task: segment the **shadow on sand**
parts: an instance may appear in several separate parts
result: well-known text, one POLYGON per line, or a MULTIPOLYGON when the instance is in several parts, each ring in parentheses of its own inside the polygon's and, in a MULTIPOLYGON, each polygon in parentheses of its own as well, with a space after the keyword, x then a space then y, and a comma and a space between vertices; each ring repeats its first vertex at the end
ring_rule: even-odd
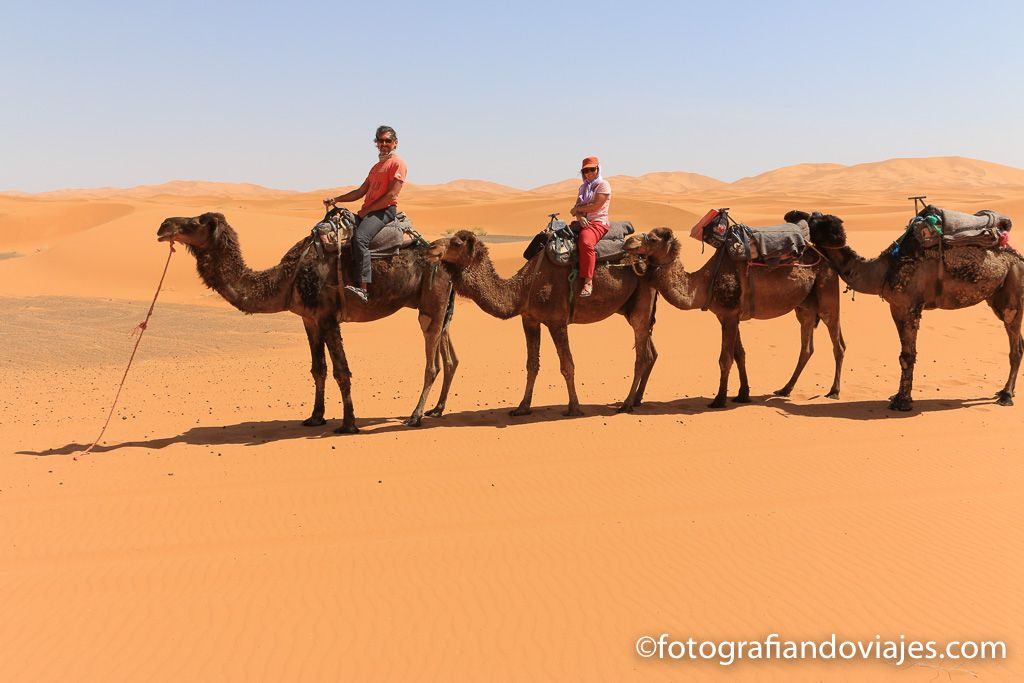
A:
MULTIPOLYGON (((207 446, 222 445, 256 446, 268 443, 338 437, 333 430, 341 420, 328 421, 324 426, 312 428, 303 427, 298 420, 274 420, 262 422, 249 421, 232 425, 194 427, 176 436, 95 446, 92 452, 108 452, 126 448, 161 449, 176 443, 207 446)), ((817 402, 796 404, 783 397, 765 395, 752 398, 751 403, 772 409, 785 417, 819 417, 852 420, 900 419, 926 413, 990 405, 995 405, 992 397, 964 399, 924 399, 914 401, 914 409, 908 412, 888 410, 888 401, 831 401, 820 396, 810 397, 817 402)), ((440 418, 425 417, 419 430, 465 427, 469 426, 503 428, 578 418, 564 417, 565 405, 535 406, 530 416, 510 416, 508 407, 452 412, 440 418)), ((582 406, 585 418, 601 417, 628 420, 630 416, 690 415, 719 412, 707 407, 710 397, 690 397, 666 402, 646 402, 629 415, 619 415, 616 411, 619 404, 591 404, 582 406)), ((404 418, 371 417, 356 419, 361 432, 353 438, 414 430, 404 425, 404 418)), ((84 451, 88 444, 70 443, 60 447, 39 451, 16 451, 21 455, 41 456, 70 455, 84 451)), ((744 410, 745 405, 729 401, 723 411, 744 410)))

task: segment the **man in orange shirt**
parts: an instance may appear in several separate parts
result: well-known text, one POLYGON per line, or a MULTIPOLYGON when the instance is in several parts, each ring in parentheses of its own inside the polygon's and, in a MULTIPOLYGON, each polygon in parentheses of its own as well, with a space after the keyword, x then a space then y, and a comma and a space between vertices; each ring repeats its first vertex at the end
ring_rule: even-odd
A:
POLYGON ((398 144, 397 134, 393 128, 381 125, 377 128, 374 141, 378 150, 378 161, 371 169, 366 179, 359 188, 339 196, 323 200, 326 207, 339 202, 349 202, 364 198, 362 206, 357 213, 358 221, 351 243, 354 282, 358 282, 360 286, 348 285, 344 288, 364 302, 368 302, 368 286, 372 279, 371 261, 369 243, 385 225, 395 220, 397 209, 397 198, 407 177, 407 165, 395 152, 398 144))

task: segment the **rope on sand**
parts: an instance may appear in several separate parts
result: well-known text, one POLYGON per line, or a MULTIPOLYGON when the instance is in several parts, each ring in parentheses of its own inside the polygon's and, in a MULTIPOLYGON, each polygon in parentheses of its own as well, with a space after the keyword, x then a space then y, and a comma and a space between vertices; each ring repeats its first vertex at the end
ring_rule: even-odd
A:
MULTIPOLYGON (((133 337, 137 332, 137 338, 126 368, 105 423, 95 441, 81 453, 82 457, 89 454, 102 438, 109 424, 128 373, 143 335, 154 309, 157 297, 160 291, 169 266, 170 259, 175 251, 173 241, 170 241, 168 257, 151 304, 145 319, 134 328, 132 332, 133 337)), ((79 456, 74 456, 72 460, 77 460, 79 456)))

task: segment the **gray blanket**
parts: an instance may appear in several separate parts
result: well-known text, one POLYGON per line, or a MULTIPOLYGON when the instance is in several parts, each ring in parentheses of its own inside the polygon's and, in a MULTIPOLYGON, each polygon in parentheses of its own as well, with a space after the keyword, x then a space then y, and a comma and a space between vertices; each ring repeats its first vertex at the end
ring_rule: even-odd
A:
POLYGON ((800 225, 787 223, 775 226, 750 228, 742 225, 735 229, 733 238, 728 245, 730 257, 736 260, 754 260, 771 265, 801 257, 809 240, 806 224, 801 221, 800 225))
POLYGON ((372 257, 381 257, 394 255, 399 249, 410 246, 415 242, 415 234, 411 223, 404 214, 398 214, 395 220, 385 225, 371 241, 369 246, 372 257))
POLYGON ((944 233, 948 234, 955 233, 965 230, 978 230, 988 228, 992 228, 1006 232, 1012 228, 1012 221, 1008 216, 989 210, 982 210, 972 215, 963 212, 948 210, 944 210, 933 205, 929 205, 918 215, 923 217, 929 215, 938 216, 944 233))

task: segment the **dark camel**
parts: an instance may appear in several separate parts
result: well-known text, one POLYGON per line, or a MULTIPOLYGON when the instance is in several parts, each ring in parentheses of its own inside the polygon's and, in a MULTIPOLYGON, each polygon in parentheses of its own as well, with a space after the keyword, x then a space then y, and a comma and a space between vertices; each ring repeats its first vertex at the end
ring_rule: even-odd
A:
POLYGON ((532 258, 511 279, 503 279, 496 272, 486 245, 471 232, 463 230, 448 238, 435 241, 427 254, 428 261, 443 262, 450 273, 457 293, 473 300, 488 314, 503 319, 521 315, 527 347, 527 382, 522 402, 510 413, 516 416, 530 414, 535 380, 539 369, 540 324, 547 327, 558 352, 561 370, 566 382, 569 400, 566 415, 582 415, 574 381, 574 366, 567 330, 569 323, 584 324, 597 322, 617 313, 626 317, 635 334, 635 361, 634 376, 629 393, 618 411, 628 412, 641 403, 649 376, 657 357, 652 338, 656 294, 628 268, 597 266, 593 281, 593 296, 579 298, 579 283, 569 284, 569 267, 552 265, 543 251, 532 258), (570 292, 575 299, 570 305, 570 292))
MULTIPOLYGON (((443 382, 437 405, 426 415, 441 416, 458 362, 448 331, 452 287, 450 278, 444 269, 427 267, 422 259, 426 246, 407 248, 389 259, 374 260, 369 304, 348 296, 339 300, 338 273, 335 260, 319 257, 307 237, 292 247, 276 266, 257 273, 246 266, 240 250, 237 234, 220 213, 208 213, 195 217, 168 217, 158 229, 158 240, 183 242, 197 260, 197 270, 204 283, 241 311, 248 313, 270 313, 289 311, 302 317, 310 347, 315 393, 313 412, 302 424, 313 427, 325 424, 324 394, 327 371, 325 348, 330 353, 334 375, 342 394, 344 409, 343 423, 336 433, 358 433, 350 394, 351 374, 346 360, 339 326, 340 322, 367 322, 386 317, 403 308, 417 308, 424 337, 426 363, 423 386, 417 405, 405 424, 420 426, 424 405, 438 372, 439 358, 443 366, 443 382)), ((347 249, 342 249, 341 270, 350 273, 347 249)))
POLYGON ((681 247, 670 228, 658 228, 646 234, 630 236, 625 243, 628 252, 647 256, 649 280, 671 305, 686 311, 707 305, 720 321, 722 334, 719 362, 721 374, 718 392, 709 407, 724 408, 729 376, 734 358, 740 375, 740 388, 734 402, 750 403, 750 393, 745 364, 745 353, 740 337, 739 322, 750 318, 769 319, 794 311, 801 325, 801 346, 796 368, 785 386, 773 393, 780 396, 789 396, 813 351, 813 332, 819 319, 824 321, 831 337, 835 361, 834 382, 826 397, 838 399, 845 346, 840 327, 840 301, 837 275, 831 266, 817 254, 808 249, 800 266, 759 267, 749 266, 754 274, 751 298, 753 316, 741 306, 740 271, 732 260, 724 257, 714 287, 713 296, 709 297, 717 256, 713 256, 702 268, 692 274, 686 271, 680 257, 681 247))
POLYGON ((965 308, 986 301, 1004 325, 1009 339, 1010 374, 1004 388, 997 393, 997 404, 1012 406, 1015 384, 1024 350, 1021 333, 1022 313, 1024 306, 1024 259, 1012 250, 970 246, 948 247, 944 249, 944 274, 939 288, 939 249, 922 249, 911 234, 905 241, 900 258, 893 257, 888 250, 871 260, 862 258, 848 246, 843 221, 836 216, 790 211, 785 220, 804 218, 808 220, 812 240, 834 265, 840 276, 854 291, 879 295, 888 303, 901 343, 900 363, 901 375, 898 392, 890 398, 890 409, 905 411, 912 409, 912 389, 917 337, 923 310, 939 308, 947 310, 965 308))

